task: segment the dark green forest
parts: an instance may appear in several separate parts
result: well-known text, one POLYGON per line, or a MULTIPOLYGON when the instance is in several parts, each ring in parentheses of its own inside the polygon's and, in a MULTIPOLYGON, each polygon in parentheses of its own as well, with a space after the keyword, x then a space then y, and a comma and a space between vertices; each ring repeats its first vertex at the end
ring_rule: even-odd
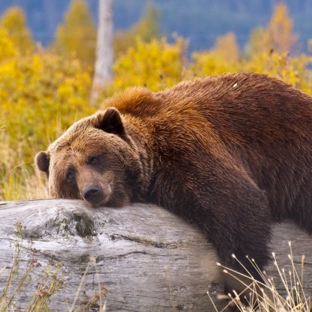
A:
MULTIPOLYGON (((282 1, 272 0, 198 0, 114 0, 114 22, 116 30, 127 29, 140 19, 148 2, 152 2, 160 13, 160 29, 163 35, 171 40, 173 32, 190 40, 189 51, 208 49, 212 47, 217 37, 231 31, 235 33, 240 48, 244 48, 253 28, 261 26, 265 26, 272 14, 274 5, 282 1)), ((22 7, 26 13, 29 26, 35 39, 45 45, 49 44, 53 40, 57 25, 61 23, 64 14, 68 8, 70 0, 0 0, 0 15, 10 6, 17 5, 22 7)), ((294 31, 298 33, 302 51, 307 52, 307 40, 312 36, 312 0, 303 0, 297 1, 287 0, 286 3, 291 17, 294 22, 294 31)), ((97 19, 97 10, 98 0, 86 0, 96 22, 97 19)))

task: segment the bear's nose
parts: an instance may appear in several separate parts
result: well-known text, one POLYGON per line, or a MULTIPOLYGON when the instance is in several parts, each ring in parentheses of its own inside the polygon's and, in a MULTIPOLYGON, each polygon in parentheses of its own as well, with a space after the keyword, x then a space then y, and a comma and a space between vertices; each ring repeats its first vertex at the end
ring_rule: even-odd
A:
POLYGON ((85 200, 91 204, 96 204, 100 202, 102 200, 103 196, 102 188, 100 186, 96 185, 91 185, 93 186, 87 186, 83 191, 83 196, 85 200))

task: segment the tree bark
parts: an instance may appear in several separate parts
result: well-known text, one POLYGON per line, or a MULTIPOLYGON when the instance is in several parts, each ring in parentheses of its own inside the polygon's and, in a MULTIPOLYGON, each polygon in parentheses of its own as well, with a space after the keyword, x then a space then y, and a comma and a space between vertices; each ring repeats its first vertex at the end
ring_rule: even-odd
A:
POLYGON ((103 89, 112 79, 113 50, 113 30, 112 7, 112 0, 99 0, 99 15, 98 28, 97 39, 96 56, 95 71, 92 90, 91 98, 91 102, 94 103, 97 99, 99 90, 103 89))
MULTIPOLYGON (((34 268, 27 286, 15 296, 16 307, 25 308, 36 289, 40 273, 49 262, 62 262, 67 272, 65 279, 66 287, 51 297, 50 307, 55 311, 68 311, 73 303, 81 281, 83 281, 75 308, 84 300, 85 296, 91 296, 99 288, 99 283, 107 289, 106 302, 106 311, 215 311, 207 294, 209 290, 219 312, 227 303, 215 297, 223 291, 223 273, 216 265, 218 258, 213 247, 197 229, 175 215, 159 207, 151 205, 135 204, 119 209, 102 207, 94 209, 87 207, 83 201, 75 200, 35 200, 31 201, 0 202, 0 290, 5 289, 13 259, 16 239, 16 223, 22 223, 23 239, 19 256, 19 275, 14 276, 9 292, 12 293, 20 275, 25 271, 31 254, 29 240, 37 251, 35 257, 42 266, 34 268), (91 257, 94 261, 83 278, 84 273, 91 257)), ((290 268, 288 241, 292 241, 292 249, 296 266, 300 266, 302 253, 306 255, 304 277, 304 287, 307 295, 311 297, 312 287, 312 238, 293 224, 289 222, 274 226, 274 233, 271 247, 275 252, 280 267, 290 268)), ((268 275, 274 276, 277 289, 284 288, 273 265, 267 267, 268 275)))

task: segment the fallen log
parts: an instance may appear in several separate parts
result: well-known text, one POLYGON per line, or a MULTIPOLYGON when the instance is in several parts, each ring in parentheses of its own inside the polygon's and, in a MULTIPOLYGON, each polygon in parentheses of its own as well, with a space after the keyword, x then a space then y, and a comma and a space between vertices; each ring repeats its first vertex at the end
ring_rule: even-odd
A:
MULTIPOLYGON (((73 305, 76 309, 102 285, 108 290, 104 299, 107 311, 215 311, 212 303, 207 294, 209 292, 219 312, 228 302, 216 299, 217 294, 223 292, 223 272, 216 264, 218 258, 213 247, 197 229, 175 215, 161 208, 151 205, 135 204, 119 209, 105 207, 93 209, 86 206, 84 202, 77 200, 34 200, 31 201, 0 202, 0 290, 6 289, 18 241, 20 250, 18 255, 19 275, 26 271, 31 258, 34 257, 40 266, 34 266, 27 282, 14 297, 16 308, 25 308, 29 303, 34 293, 38 291, 38 277, 42 275, 42 270, 51 263, 62 263, 67 272, 64 276, 65 287, 51 297, 50 308, 54 311, 69 311, 73 305), (23 234, 23 240, 16 237, 23 234), (78 300, 74 301, 77 294, 78 300), (35 249, 35 255, 31 255, 35 249)), ((292 241, 292 250, 296 267, 301 265, 301 256, 305 254, 304 287, 307 295, 311 297, 312 287, 312 238, 292 223, 288 222, 274 226, 274 233, 271 247, 275 252, 280 267, 290 268, 288 241, 292 241)), ((268 275, 273 276, 277 289, 284 289, 273 264, 267 268, 268 275)), ((11 295, 19 280, 16 276, 5 296, 11 295)), ((89 311, 96 311, 96 306, 90 306, 89 311)))

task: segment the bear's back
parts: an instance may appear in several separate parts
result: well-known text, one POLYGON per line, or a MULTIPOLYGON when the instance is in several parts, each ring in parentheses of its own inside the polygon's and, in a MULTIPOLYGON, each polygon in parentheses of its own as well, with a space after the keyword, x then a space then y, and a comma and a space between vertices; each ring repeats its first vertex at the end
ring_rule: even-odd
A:
POLYGON ((143 87, 133 87, 117 94, 104 102, 104 107, 115 106, 121 113, 128 114, 141 118, 150 117, 155 117, 168 113, 185 111, 185 108, 195 110, 209 119, 212 123, 217 116, 224 117, 232 116, 232 123, 235 122, 235 116, 243 119, 252 117, 269 119, 273 117, 290 118, 306 117, 306 120, 312 119, 312 98, 280 80, 262 74, 250 73, 237 73, 233 74, 228 74, 199 78, 193 81, 184 81, 171 88, 154 93, 143 87))
POLYGON ((197 79, 191 82, 182 82, 170 89, 153 93, 144 88, 133 88, 107 101, 106 106, 115 106, 124 116, 131 116, 146 124, 146 129, 154 129, 153 138, 159 141, 159 148, 163 154, 180 153, 192 150, 207 150, 212 149, 224 155, 229 154, 231 159, 235 160, 235 166, 242 167, 261 189, 268 191, 273 213, 278 220, 289 213, 294 205, 302 207, 312 202, 311 195, 307 201, 308 194, 312 188, 312 182, 308 182, 308 177, 312 177, 312 98, 282 81, 259 74, 251 73, 240 74, 228 74, 197 79), (225 153, 220 151, 224 147, 225 153), (202 140, 204 135, 207 139, 202 140))

